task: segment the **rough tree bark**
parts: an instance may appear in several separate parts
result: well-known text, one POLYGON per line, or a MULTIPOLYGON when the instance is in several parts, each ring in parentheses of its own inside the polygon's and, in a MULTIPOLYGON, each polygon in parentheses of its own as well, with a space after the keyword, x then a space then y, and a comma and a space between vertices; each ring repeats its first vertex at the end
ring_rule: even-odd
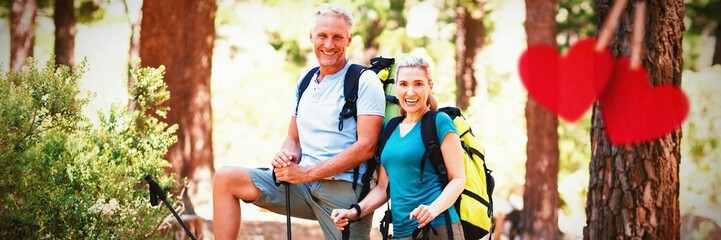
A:
POLYGON ((473 1, 474 7, 479 9, 471 9, 465 4, 460 4, 457 8, 457 15, 456 19, 457 31, 455 46, 456 46, 456 105, 462 109, 467 109, 470 104, 470 98, 474 96, 478 84, 474 74, 475 72, 474 68, 475 58, 482 48, 484 40, 484 34, 482 14, 483 4, 473 1))
MULTIPOLYGON (((525 111, 528 137, 525 185, 523 197, 524 205, 521 215, 520 224, 522 239, 556 239, 558 232, 558 214, 559 198, 557 181, 559 167, 558 128, 558 118, 529 97, 525 111)), ((556 0, 526 0, 526 16, 525 27, 528 44, 546 44, 552 46, 556 46, 557 25, 556 20, 557 4, 556 0)))
MULTIPOLYGON (((679 177, 681 128, 659 139, 632 145, 613 146, 607 138, 600 108, 598 102, 594 104, 591 134, 591 146, 590 179, 586 205, 587 225, 584 229, 584 239, 680 239, 679 177)), ((684 16, 684 4, 682 0, 652 0, 647 2, 646 26, 642 59, 652 85, 665 84, 681 85, 683 20, 684 16)), ((610 45, 611 52, 616 56, 626 56, 630 54, 630 41, 632 33, 632 8, 630 4, 623 13, 610 45)), ((612 0, 594 0, 597 26, 601 26, 612 5, 612 0)))
POLYGON ((70 67, 74 66, 74 51, 76 28, 75 30, 76 18, 74 12, 74 7, 73 0, 55 0, 55 7, 53 16, 55 27, 55 36, 54 51, 56 64, 62 64, 70 67))
POLYGON ((10 61, 10 69, 16 71, 25 65, 27 58, 33 56, 35 37, 35 20, 37 9, 37 4, 36 0, 13 0, 11 4, 10 23, 10 34, 11 38, 10 43, 11 58, 10 61))
POLYGON ((170 108, 166 121, 172 124, 178 124, 179 128, 177 132, 178 142, 171 147, 166 155, 166 159, 172 163, 172 168, 168 171, 174 171, 178 180, 184 177, 188 177, 188 188, 184 197, 187 213, 194 214, 197 207, 210 208, 212 203, 210 198, 212 186, 211 180, 214 173, 212 141, 212 130, 210 81, 215 31, 214 20, 217 7, 215 0, 199 0, 195 1, 143 1, 140 35, 140 46, 139 53, 143 66, 157 67, 163 64, 166 68, 164 79, 167 84, 171 97, 167 104, 170 108))

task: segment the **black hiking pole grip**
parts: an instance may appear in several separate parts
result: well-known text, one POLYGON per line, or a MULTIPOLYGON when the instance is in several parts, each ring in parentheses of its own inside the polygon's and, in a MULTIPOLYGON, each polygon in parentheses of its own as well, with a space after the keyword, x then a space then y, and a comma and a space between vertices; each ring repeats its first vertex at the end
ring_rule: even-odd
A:
POLYGON ((196 240, 196 239, 184 222, 177 213, 168 202, 165 194, 161 187, 153 180, 150 175, 147 175, 143 178, 149 183, 149 190, 150 194, 151 206, 157 206, 158 204, 157 200, 160 199, 164 204, 172 213, 176 219, 181 225, 192 240, 196 240))

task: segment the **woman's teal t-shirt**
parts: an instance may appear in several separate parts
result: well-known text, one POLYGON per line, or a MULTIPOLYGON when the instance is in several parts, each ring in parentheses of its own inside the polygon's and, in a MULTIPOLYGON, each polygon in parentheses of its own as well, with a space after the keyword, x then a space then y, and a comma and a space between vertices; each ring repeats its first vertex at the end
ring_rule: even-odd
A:
MULTIPOLYGON (((426 163, 424 168, 423 183, 419 183, 420 171, 420 162, 425 150, 421 135, 420 120, 405 136, 401 137, 399 131, 399 127, 395 128, 387 141, 381 154, 381 163, 386 171, 391 188, 390 193, 393 230, 393 236, 400 238, 410 237, 412 233, 418 226, 418 219, 409 219, 410 213, 421 204, 430 205, 441 193, 443 189, 441 180, 428 159, 423 159, 426 163)), ((441 141, 447 133, 457 133, 457 129, 448 115, 440 111, 436 117, 437 133, 441 141)), ((446 224, 443 212, 430 223, 434 227, 446 224)), ((452 223, 458 222, 459 218, 452 205, 450 209, 452 223)))

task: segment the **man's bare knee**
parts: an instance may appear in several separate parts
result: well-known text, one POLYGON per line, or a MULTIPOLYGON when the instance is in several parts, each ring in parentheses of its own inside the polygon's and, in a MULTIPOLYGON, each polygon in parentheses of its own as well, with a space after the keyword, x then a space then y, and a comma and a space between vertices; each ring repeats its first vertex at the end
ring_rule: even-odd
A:
POLYGON ((227 166, 216 171, 214 178, 214 191, 219 191, 231 194, 236 198, 248 201, 255 200, 261 191, 256 187, 246 169, 239 167, 231 166, 227 166))

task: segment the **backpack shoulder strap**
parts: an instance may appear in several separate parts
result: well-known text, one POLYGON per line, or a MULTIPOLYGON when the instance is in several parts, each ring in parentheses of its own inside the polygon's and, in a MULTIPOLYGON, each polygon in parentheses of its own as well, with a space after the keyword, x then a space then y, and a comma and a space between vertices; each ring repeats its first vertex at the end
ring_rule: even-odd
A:
MULTIPOLYGON (((447 185, 448 178, 448 174, 442 154, 440 150, 440 146, 442 143, 442 138, 441 140, 437 134, 436 121, 435 115, 432 121, 424 119, 427 127, 422 125, 421 130, 427 129, 428 130, 426 135, 429 135, 428 139, 438 141, 438 151, 430 154, 430 160, 437 172, 440 176, 442 181, 447 181, 443 183, 447 185), (436 139, 430 139, 431 133, 436 139)), ((442 112, 446 114, 453 120, 458 117, 462 117, 460 109, 455 107, 443 107, 438 110, 438 112, 442 112)), ((426 138, 424 138, 424 142, 426 142, 426 138)))
MULTIPOLYGON (((387 141, 389 139, 393 132, 404 118, 404 116, 393 117, 386 125, 383 129, 377 146, 376 157, 376 161, 379 165, 381 161, 381 155, 387 141)), ((393 237, 389 233, 389 224, 392 223, 392 216, 389 203, 380 224, 379 229, 382 235, 383 239, 390 239, 393 237)), ((387 199, 390 199, 390 181, 386 188, 386 193, 387 199)))
POLYGON ((298 85, 298 89, 299 95, 298 96, 296 108, 295 110, 296 114, 297 114, 299 102, 304 92, 307 88, 312 78, 319 69, 319 67, 314 67, 307 73, 301 81, 299 87, 298 85))
POLYGON ((343 120, 350 117, 357 117, 357 112, 356 103, 358 98, 359 84, 359 79, 362 74, 366 69, 364 66, 356 64, 351 64, 345 75, 344 80, 344 95, 345 103, 343 106, 339 115, 339 124, 338 128, 341 132, 343 128, 343 120))
POLYGON ((388 140, 395 129, 400 123, 405 118, 402 116, 397 116, 399 117, 395 117, 388 121, 388 122, 382 131, 381 137, 377 145, 376 158, 379 162, 381 161, 380 156, 384 148, 387 141, 388 140))
MULTIPOLYGON (((421 122, 421 134, 426 150, 421 161, 420 176, 421 182, 423 177, 423 171, 426 160, 427 157, 439 175, 444 187, 448 184, 448 175, 440 147, 442 143, 439 138, 437 132, 436 119, 438 112, 432 110, 423 115, 421 122)), ((446 223, 448 238, 453 239, 453 232, 451 224, 450 212, 447 210, 443 212, 446 223)))
MULTIPOLYGON (((370 181, 372 177, 373 173, 376 169, 378 164, 380 164, 380 156, 383 149, 387 140, 397 125, 401 122, 402 118, 401 117, 397 117, 388 121, 385 128, 382 131, 381 138, 380 138, 376 148, 377 150, 375 155, 373 159, 366 161, 367 167, 366 171, 362 177, 361 182, 364 184, 361 192, 359 200, 363 199, 367 195, 370 190, 370 181)), ((355 174, 356 169, 354 169, 355 174)))
MULTIPOLYGON (((356 103, 358 98, 359 85, 360 77, 366 69, 364 66, 356 64, 351 64, 348 69, 344 77, 344 82, 343 93, 345 102, 339 114, 339 119, 338 130, 342 132, 344 119, 352 117, 357 120, 357 107, 356 103)), ((356 166, 353 171, 353 189, 356 189, 360 173, 360 166, 356 166)), ((374 171, 375 165, 370 164, 373 169, 368 169, 374 171)))
POLYGON ((430 110, 421 118, 421 136, 426 150, 421 161, 419 182, 423 183, 423 175, 426 159, 430 160, 439 175, 444 185, 448 182, 447 173, 440 148, 441 143, 437 134, 436 119, 437 111, 430 110))

